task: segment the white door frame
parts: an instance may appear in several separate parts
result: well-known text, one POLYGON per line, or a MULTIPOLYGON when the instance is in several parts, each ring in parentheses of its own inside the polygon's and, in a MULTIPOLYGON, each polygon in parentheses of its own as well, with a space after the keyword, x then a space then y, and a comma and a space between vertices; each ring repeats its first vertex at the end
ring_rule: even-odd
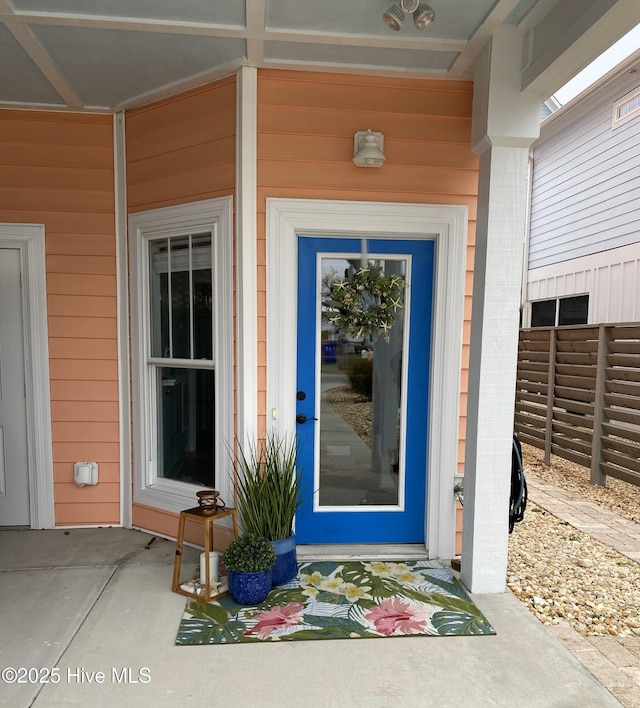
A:
POLYGON ((55 524, 54 509, 50 390, 46 288, 45 243, 44 225, 32 224, 0 224, 0 248, 18 248, 21 260, 25 364, 29 489, 30 525, 32 529, 53 528, 55 524))
POLYGON ((297 234, 350 237, 383 236, 388 239, 433 238, 436 246, 432 333, 430 418, 425 538, 429 557, 452 558, 455 550, 455 502, 453 489, 458 460, 459 420, 462 336, 464 308, 468 211, 467 206, 293 199, 267 199, 267 417, 273 427, 283 432, 295 433, 297 258, 297 234))

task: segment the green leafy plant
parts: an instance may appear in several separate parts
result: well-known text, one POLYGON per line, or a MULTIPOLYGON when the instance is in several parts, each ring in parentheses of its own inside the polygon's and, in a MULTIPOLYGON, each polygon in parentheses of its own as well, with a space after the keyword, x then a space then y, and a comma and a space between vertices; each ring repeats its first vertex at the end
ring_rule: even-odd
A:
POLYGON ((225 566, 228 570, 243 572, 260 572, 272 567, 276 559, 275 551, 272 545, 266 538, 252 534, 245 534, 230 542, 223 554, 222 559, 225 566))
POLYGON ((354 359, 350 363, 348 376, 350 385, 353 391, 371 400, 372 396, 373 370, 373 362, 368 359, 354 359))
POLYGON ((235 464, 236 468, 236 507, 242 528, 246 533, 258 535, 273 541, 287 538, 293 534, 293 523, 296 511, 301 502, 301 492, 300 481, 296 472, 298 460, 295 438, 270 431, 266 438, 250 445, 245 451, 239 445, 235 464))

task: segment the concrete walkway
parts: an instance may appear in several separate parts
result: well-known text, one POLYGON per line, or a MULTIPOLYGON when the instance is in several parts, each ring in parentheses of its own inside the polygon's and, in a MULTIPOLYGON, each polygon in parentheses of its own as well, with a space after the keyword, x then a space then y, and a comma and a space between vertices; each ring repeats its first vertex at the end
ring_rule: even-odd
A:
MULTIPOLYGON (((330 708, 396 708, 450 708, 513 708, 596 708, 622 705, 592 675, 565 644, 557 639, 510 593, 473 596, 497 632, 496 636, 435 638, 418 636, 375 640, 332 640, 242 645, 178 647, 174 642, 186 599, 170 591, 175 544, 134 530, 109 528, 47 531, 0 530, 0 669, 0 705, 13 708, 69 706, 122 707, 148 705, 156 708, 186 706, 261 708, 293 708, 305 704, 330 708)), ((197 553, 191 549, 184 562, 196 564, 197 553)))
POLYGON ((568 491, 540 480, 532 474, 527 473, 529 495, 539 505, 557 517, 636 562, 640 562, 640 525, 624 518, 607 509, 587 501, 577 493, 568 491))
MULTIPOLYGON (((558 639, 594 676, 601 683, 627 708, 640 708, 640 637, 583 637, 567 624, 546 626, 547 631, 558 639)), ((640 525, 621 517, 609 510, 587 501, 579 495, 547 483, 528 472, 527 479, 529 494, 529 503, 538 505, 556 517, 636 562, 640 562, 640 525)))

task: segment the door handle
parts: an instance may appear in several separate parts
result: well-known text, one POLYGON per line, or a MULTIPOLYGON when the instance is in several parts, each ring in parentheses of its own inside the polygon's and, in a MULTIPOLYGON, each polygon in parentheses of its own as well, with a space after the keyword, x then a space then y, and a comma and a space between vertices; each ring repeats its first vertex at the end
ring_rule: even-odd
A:
POLYGON ((318 420, 318 418, 311 417, 307 417, 304 413, 300 413, 296 415, 296 422, 299 424, 303 424, 308 421, 311 420, 318 420))

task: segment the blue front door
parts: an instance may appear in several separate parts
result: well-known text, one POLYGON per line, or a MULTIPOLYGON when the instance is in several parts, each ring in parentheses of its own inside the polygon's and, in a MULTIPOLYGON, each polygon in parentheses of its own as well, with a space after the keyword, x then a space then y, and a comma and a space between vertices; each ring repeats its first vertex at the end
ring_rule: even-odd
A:
MULTIPOLYGON (((298 236, 297 405, 297 429, 299 444, 299 472, 304 487, 303 502, 296 519, 297 543, 419 543, 425 540, 429 389, 434 255, 434 244, 432 240, 333 238, 298 236), (377 333, 346 331, 328 292, 329 281, 340 289, 345 277, 352 289, 353 275, 366 268, 388 281, 392 277, 404 284, 401 306, 395 311, 391 327, 377 333)), ((368 285, 364 292, 365 300, 357 302, 354 307, 370 307, 375 298, 368 285)))

